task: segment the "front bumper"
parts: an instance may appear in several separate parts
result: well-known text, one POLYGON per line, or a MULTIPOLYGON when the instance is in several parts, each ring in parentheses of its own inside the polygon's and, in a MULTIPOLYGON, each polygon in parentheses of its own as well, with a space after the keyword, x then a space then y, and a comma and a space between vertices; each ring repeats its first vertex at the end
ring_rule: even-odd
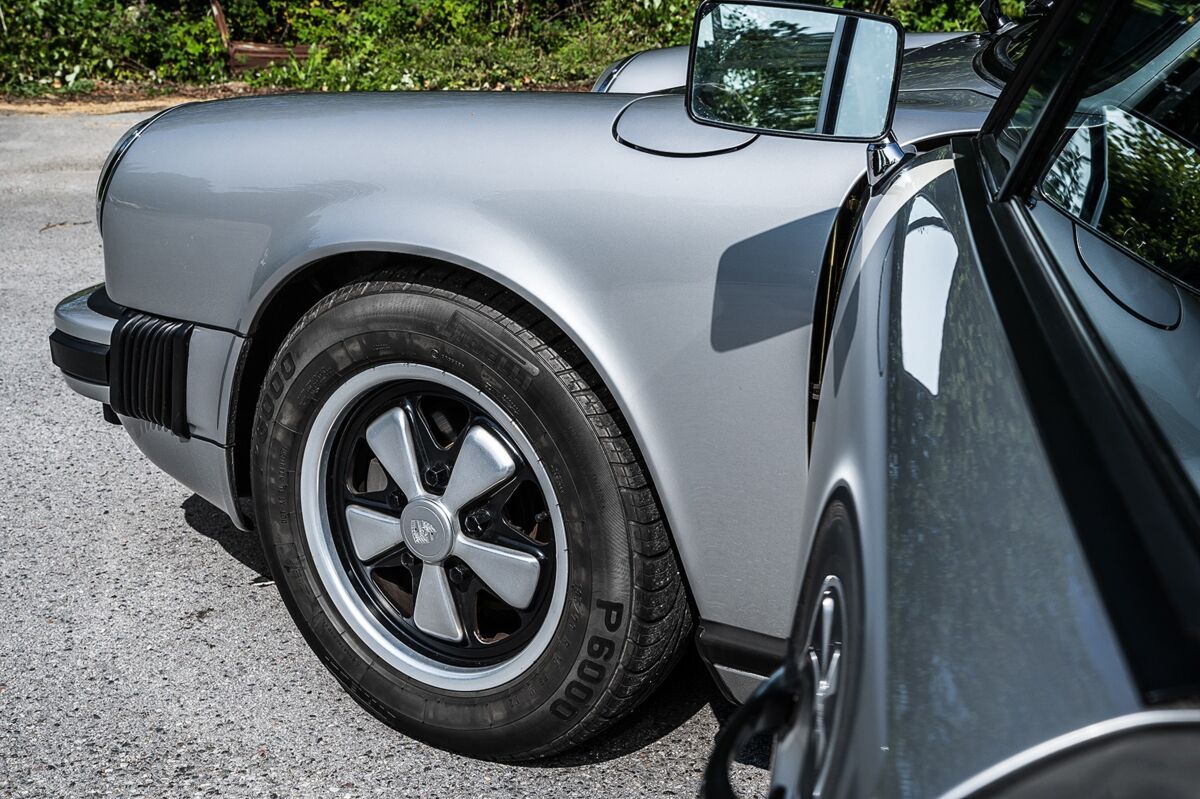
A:
POLYGON ((109 355, 112 332, 125 309, 109 300, 102 284, 78 292, 62 300, 54 312, 55 329, 50 338, 51 360, 61 370, 69 387, 82 395, 108 405, 110 401, 109 378, 109 355))
POLYGON ((54 309, 55 329, 50 338, 51 356, 71 390, 105 405, 105 417, 122 424, 141 451, 162 470, 227 512, 239 527, 248 528, 233 489, 230 408, 237 367, 245 339, 229 331, 214 330, 135 311, 111 301, 102 283, 67 297, 54 309))
POLYGON ((116 414, 143 420, 163 427, 183 438, 190 438, 191 432, 187 415, 187 379, 189 347, 194 328, 190 323, 174 321, 126 309, 110 300, 101 284, 71 296, 58 305, 55 312, 56 329, 50 338, 52 358, 74 390, 109 405, 116 414))

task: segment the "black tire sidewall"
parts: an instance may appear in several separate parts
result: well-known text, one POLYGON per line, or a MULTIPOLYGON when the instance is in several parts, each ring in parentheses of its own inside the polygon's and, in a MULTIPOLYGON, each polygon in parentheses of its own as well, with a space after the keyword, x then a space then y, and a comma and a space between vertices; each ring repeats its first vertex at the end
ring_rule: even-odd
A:
POLYGON ((544 747, 584 722, 614 676, 628 630, 633 593, 630 547, 620 493, 601 441, 570 389, 530 344, 538 339, 490 309, 476 309, 444 292, 435 294, 389 283, 363 285, 337 293, 305 317, 285 342, 268 372, 257 411, 251 456, 256 512, 266 553, 284 599, 298 626, 324 663, 363 706, 393 726, 442 747, 483 757, 510 758, 544 747), (503 686, 470 693, 445 691, 424 684, 392 668, 346 626, 317 575, 307 545, 300 508, 299 468, 311 421, 335 389, 361 370, 389 362, 406 362, 437 367, 466 381, 505 409, 532 444, 553 485, 564 524, 568 551, 566 599, 555 633, 544 652, 526 672, 503 686))
POLYGON ((843 643, 846 666, 838 704, 840 719, 836 737, 831 743, 833 759, 826 788, 833 788, 833 795, 839 795, 839 786, 847 773, 847 758, 855 705, 859 694, 864 648, 864 619, 862 561, 857 523, 851 506, 838 497, 830 502, 822 516, 810 554, 794 621, 787 660, 789 668, 801 668, 803 664, 812 622, 826 577, 834 576, 840 579, 845 606, 843 610, 847 634, 843 643))

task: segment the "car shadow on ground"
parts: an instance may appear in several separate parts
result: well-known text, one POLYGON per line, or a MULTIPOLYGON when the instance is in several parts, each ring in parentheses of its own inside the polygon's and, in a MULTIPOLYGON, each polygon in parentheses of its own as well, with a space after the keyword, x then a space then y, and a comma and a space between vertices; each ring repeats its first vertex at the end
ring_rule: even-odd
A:
MULTIPOLYGON (((604 762, 635 753, 671 733, 691 719, 705 707, 709 707, 719 723, 723 725, 736 708, 721 692, 693 646, 689 645, 680 662, 665 682, 632 713, 596 739, 562 755, 524 764, 529 767, 542 768, 575 767, 604 762)), ((736 759, 738 763, 763 769, 769 768, 770 748, 767 740, 753 739, 736 759)))
POLYGON ((181 504, 186 523, 195 531, 219 544, 234 559, 256 573, 259 578, 270 578, 269 570, 257 533, 238 530, 232 523, 227 514, 198 495, 194 494, 181 504))
MULTIPOLYGON (((737 707, 724 697, 693 647, 689 645, 674 672, 638 709, 593 741, 559 756, 524 764, 528 768, 549 768, 575 767, 604 762, 635 753, 675 731, 707 706, 720 724, 724 724, 737 707)), ((256 573, 260 579, 271 579, 257 534, 238 530, 224 512, 197 495, 193 495, 182 503, 185 522, 197 533, 216 542, 233 558, 256 573)), ((770 746, 766 739, 752 739, 737 759, 741 764, 765 769, 769 766, 770 746)))

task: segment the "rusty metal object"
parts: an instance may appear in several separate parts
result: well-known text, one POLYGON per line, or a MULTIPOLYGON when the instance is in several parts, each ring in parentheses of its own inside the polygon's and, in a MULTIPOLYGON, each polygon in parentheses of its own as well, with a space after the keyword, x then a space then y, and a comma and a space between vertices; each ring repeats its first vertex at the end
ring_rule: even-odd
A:
POLYGON ((227 50, 229 67, 235 73, 286 63, 292 58, 298 61, 306 61, 314 48, 307 45, 281 45, 233 40, 223 8, 219 0, 212 0, 211 4, 213 15, 223 44, 227 50))

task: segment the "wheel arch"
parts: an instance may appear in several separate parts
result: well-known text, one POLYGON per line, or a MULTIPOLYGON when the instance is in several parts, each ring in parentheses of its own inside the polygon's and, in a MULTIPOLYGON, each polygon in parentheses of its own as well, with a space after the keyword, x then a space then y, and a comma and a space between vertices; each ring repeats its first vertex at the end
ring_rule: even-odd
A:
MULTIPOLYGON (((288 333, 308 310, 322 298, 342 287, 362 280, 389 267, 408 266, 427 266, 468 273, 490 281, 512 292, 550 321, 584 353, 618 403, 628 423, 628 413, 603 366, 579 335, 533 291, 504 273, 453 253, 424 247, 369 241, 344 243, 309 253, 292 264, 276 270, 275 275, 261 287, 249 304, 246 312, 248 337, 237 366, 233 393, 229 407, 232 477, 237 497, 248 496, 248 461, 246 453, 257 398, 270 361, 288 333)), ((635 435, 640 451, 642 441, 635 435)))
MULTIPOLYGON (((253 307, 248 337, 237 364, 229 406, 229 464, 231 486, 244 517, 253 521, 253 503, 250 496, 250 444, 258 395, 272 359, 291 329, 311 307, 333 291, 389 268, 400 266, 429 266, 473 275, 510 291, 548 321, 580 350, 606 390, 612 396, 621 417, 617 422, 625 428, 647 470, 650 487, 663 510, 663 516, 673 549, 678 553, 679 542, 673 533, 669 508, 657 488, 658 482, 652 453, 647 451, 637 425, 603 360, 579 333, 565 322, 565 318, 521 281, 450 253, 372 243, 343 246, 334 251, 315 254, 262 292, 253 307)), ((695 604, 688 574, 681 561, 680 570, 689 602, 695 604)))

